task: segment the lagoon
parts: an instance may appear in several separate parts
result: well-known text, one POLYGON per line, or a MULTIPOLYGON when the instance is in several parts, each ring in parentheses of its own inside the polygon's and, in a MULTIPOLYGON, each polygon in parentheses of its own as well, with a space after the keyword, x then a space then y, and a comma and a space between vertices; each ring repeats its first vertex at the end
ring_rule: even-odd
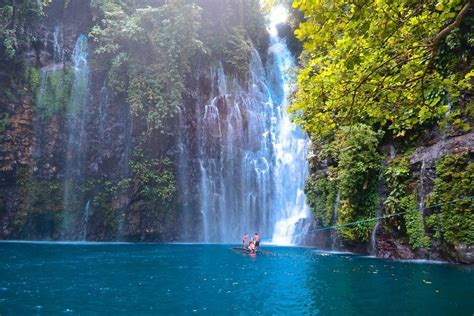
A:
POLYGON ((137 314, 170 315, 202 314, 215 315, 302 315, 377 315, 414 314, 437 315, 472 315, 474 311, 474 268, 435 263, 389 261, 349 254, 324 252, 313 248, 262 246, 266 253, 254 257, 232 250, 233 245, 182 244, 70 243, 0 242, 0 315, 46 315, 67 313, 74 315, 114 314, 124 315, 137 314))

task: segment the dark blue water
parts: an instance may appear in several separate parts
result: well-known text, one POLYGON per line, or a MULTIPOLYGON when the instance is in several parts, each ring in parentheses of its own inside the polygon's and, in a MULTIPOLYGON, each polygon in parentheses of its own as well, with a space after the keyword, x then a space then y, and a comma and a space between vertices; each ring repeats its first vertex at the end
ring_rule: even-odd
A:
POLYGON ((362 315, 402 315, 412 314, 435 315, 472 315, 474 311, 474 268, 445 265, 386 261, 341 254, 330 254, 307 248, 265 247, 269 253, 253 257, 231 250, 230 246, 218 245, 101 244, 51 244, 29 243, 0 243, 0 315, 40 314, 45 315, 68 313, 73 314, 160 314, 165 315, 188 314, 264 315, 281 314, 362 315))

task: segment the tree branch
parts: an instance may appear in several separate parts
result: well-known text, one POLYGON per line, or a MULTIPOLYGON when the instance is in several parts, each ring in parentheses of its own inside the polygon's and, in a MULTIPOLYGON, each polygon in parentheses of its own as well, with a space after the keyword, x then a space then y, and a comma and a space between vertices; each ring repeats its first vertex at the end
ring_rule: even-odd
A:
POLYGON ((453 22, 440 31, 431 41, 430 45, 432 48, 432 54, 434 55, 437 48, 441 40, 442 40, 455 28, 461 23, 463 19, 466 15, 470 8, 472 3, 474 0, 469 0, 463 7, 458 14, 453 22))

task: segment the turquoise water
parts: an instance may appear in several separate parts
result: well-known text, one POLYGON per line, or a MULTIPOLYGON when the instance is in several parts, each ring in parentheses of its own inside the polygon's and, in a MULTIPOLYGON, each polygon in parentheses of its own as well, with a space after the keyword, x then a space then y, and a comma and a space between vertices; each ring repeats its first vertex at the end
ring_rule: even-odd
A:
POLYGON ((68 313, 85 315, 96 314, 148 314, 175 315, 180 314, 239 315, 305 314, 338 315, 398 315, 402 314, 445 315, 472 315, 474 311, 474 268, 447 265, 387 261, 344 254, 330 254, 307 248, 263 247, 268 253, 254 257, 234 251, 224 245, 98 244, 11 243, 0 243, 0 315, 40 314, 45 315, 68 313))

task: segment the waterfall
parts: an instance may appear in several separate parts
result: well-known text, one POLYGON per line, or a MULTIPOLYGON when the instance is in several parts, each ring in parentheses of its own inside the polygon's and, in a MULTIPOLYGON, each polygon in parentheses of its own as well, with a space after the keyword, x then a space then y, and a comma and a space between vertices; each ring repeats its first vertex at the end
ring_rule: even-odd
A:
POLYGON ((250 79, 247 87, 243 88, 235 77, 228 80, 221 63, 209 71, 212 79, 211 98, 197 109, 198 126, 197 131, 199 181, 198 186, 200 215, 202 219, 202 230, 200 238, 206 242, 229 242, 236 241, 244 231, 258 231, 268 234, 272 231, 267 224, 271 209, 270 193, 272 192, 272 182, 270 166, 273 160, 270 139, 264 135, 269 129, 271 122, 268 113, 272 111, 273 104, 269 98, 268 88, 265 81, 265 70, 257 51, 252 47, 250 67, 250 79))
POLYGON ((420 168, 419 185, 419 209, 422 215, 424 212, 424 195, 425 195, 424 191, 424 187, 425 169, 425 161, 426 160, 422 159, 421 170, 420 168))
POLYGON ((178 116, 180 127, 178 138, 178 184, 182 193, 185 232, 193 230, 189 215, 192 207, 197 208, 198 224, 194 240, 206 242, 238 242, 243 233, 259 232, 263 239, 280 244, 291 244, 295 235, 295 228, 299 221, 307 217, 309 212, 303 189, 308 170, 306 158, 307 142, 305 134, 291 122, 286 110, 294 79, 290 72, 295 65, 295 61, 283 40, 273 31, 275 24, 271 24, 271 40, 266 67, 255 47, 251 47, 249 70, 249 79, 244 87, 236 77, 226 73, 222 63, 211 66, 206 76, 212 80, 209 97, 199 101, 195 108, 196 130, 190 132, 185 125, 185 109, 181 109, 178 116), (196 174, 197 196, 195 205, 189 205, 191 198, 189 184, 190 174, 196 174), (190 150, 195 146, 195 166, 190 165, 190 150))
MULTIPOLYGON (((383 174, 379 174, 378 183, 377 185, 378 189, 378 194, 381 198, 380 200, 380 204, 378 208, 376 216, 377 216, 376 222, 373 229, 371 234, 370 245, 370 254, 377 257, 377 233, 380 226, 381 221, 379 217, 383 216, 384 202, 386 199, 386 194, 383 188, 383 174)), ((390 144, 389 149, 389 154, 392 161, 396 156, 396 149, 393 144, 390 144)))
MULTIPOLYGON (((63 68, 64 57, 64 53, 62 37, 62 30, 60 26, 55 26, 52 36, 53 60, 51 64, 40 69, 40 83, 35 98, 35 105, 37 112, 34 123, 33 130, 35 140, 34 153, 35 158, 39 158, 43 155, 44 147, 42 143, 43 139, 47 137, 49 119, 64 106, 63 99, 66 93, 68 87, 65 78, 65 72, 63 68)), ((44 44, 46 49, 48 46, 49 36, 46 36, 44 44)))
MULTIPOLYGON (((334 225, 337 225, 338 219, 338 212, 340 204, 341 194, 340 190, 338 188, 336 198, 334 203, 333 212, 333 221, 334 225)), ((333 229, 332 231, 331 229, 331 249, 335 251, 338 247, 337 246, 337 240, 339 240, 339 233, 337 229, 333 229)))
POLYGON ((370 254, 376 256, 377 247, 376 240, 377 231, 379 227, 380 223, 380 221, 381 220, 377 219, 374 227, 371 234, 370 248, 370 254))
POLYGON ((82 236, 82 240, 87 240, 88 228, 89 224, 90 210, 90 205, 91 199, 89 199, 86 204, 84 208, 84 222, 82 236))
MULTIPOLYGON (((380 173, 378 178, 377 185, 377 193, 380 197, 379 201, 379 205, 376 212, 376 216, 377 218, 375 224, 371 233, 370 244, 370 254, 376 256, 377 256, 377 235, 381 222, 380 217, 383 217, 384 203, 387 197, 384 188, 383 177, 383 173, 380 173)), ((395 149, 392 144, 390 148, 391 154, 392 156, 392 148, 395 149)), ((396 153, 393 149, 393 154, 396 153)), ((395 157, 394 154, 392 159, 395 157)))
POLYGON ((53 36, 53 55, 55 62, 62 63, 64 62, 63 38, 63 34, 62 29, 59 25, 54 27, 53 36))
POLYGON ((77 214, 77 212, 83 212, 85 208, 81 206, 82 200, 78 186, 84 176, 84 166, 86 154, 86 149, 87 137, 85 127, 87 115, 87 108, 89 93, 89 70, 87 58, 88 52, 87 37, 81 34, 76 43, 72 56, 72 61, 73 77, 70 96, 67 111, 66 127, 67 135, 65 181, 64 204, 66 213, 65 220, 65 226, 67 237, 76 239, 79 234, 75 228, 75 222, 84 218, 83 214, 77 214))
MULTIPOLYGON (((286 110, 289 104, 288 99, 296 79, 290 74, 295 65, 295 61, 284 40, 280 39, 276 30, 277 19, 273 19, 269 32, 271 37, 270 53, 274 56, 274 63, 281 78, 281 84, 283 92, 281 102, 277 108, 279 120, 274 145, 276 156, 276 164, 275 181, 276 195, 274 207, 276 218, 275 229, 272 242, 280 244, 292 244, 294 236, 296 224, 309 216, 309 210, 303 190, 305 181, 308 175, 307 150, 308 139, 299 127, 292 123, 286 110)), ((279 7, 271 14, 277 17, 284 16, 283 8, 279 7)))

